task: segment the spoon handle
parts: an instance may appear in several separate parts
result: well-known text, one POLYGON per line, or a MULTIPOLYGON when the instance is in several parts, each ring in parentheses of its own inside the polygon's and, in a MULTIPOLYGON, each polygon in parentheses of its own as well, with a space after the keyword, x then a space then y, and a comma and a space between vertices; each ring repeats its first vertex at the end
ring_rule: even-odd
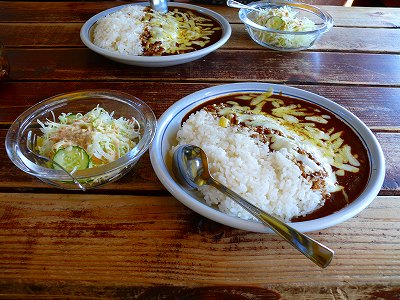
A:
MULTIPOLYGON (((49 162, 56 166, 61 170, 65 172, 72 180, 82 191, 86 191, 86 188, 68 171, 62 166, 58 163, 54 161, 54 160, 36 153, 35 148, 36 143, 37 139, 35 134, 31 131, 28 131, 27 136, 27 148, 29 152, 33 154, 36 158, 46 162, 47 163, 49 162)), ((23 161, 26 167, 34 172, 37 172, 35 171, 34 171, 37 166, 31 162, 27 159, 23 159, 23 161)))
POLYGON ((334 251, 309 237, 299 232, 285 223, 267 213, 250 203, 235 192, 224 186, 214 179, 212 177, 208 183, 227 195, 238 204, 262 222, 287 241, 317 265, 323 268, 327 267, 330 263, 334 255, 334 251))
POLYGON ((227 3, 227 6, 235 8, 243 8, 252 10, 257 11, 258 11, 258 9, 251 7, 247 5, 246 5, 234 0, 227 0, 226 5, 227 3))

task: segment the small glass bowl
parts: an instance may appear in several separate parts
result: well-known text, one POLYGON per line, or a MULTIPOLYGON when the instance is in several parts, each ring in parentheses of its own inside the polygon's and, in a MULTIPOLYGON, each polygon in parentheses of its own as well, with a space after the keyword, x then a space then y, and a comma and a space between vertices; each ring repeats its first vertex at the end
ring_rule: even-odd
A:
POLYGON ((63 189, 76 190, 81 189, 65 171, 49 168, 39 163, 37 157, 28 148, 28 132, 41 136, 39 120, 44 123, 47 119, 52 121, 62 113, 87 113, 98 105, 110 113, 114 112, 113 118, 123 117, 128 118, 134 117, 140 124, 141 139, 134 148, 125 155, 114 161, 105 165, 76 171, 73 175, 79 183, 85 189, 98 187, 116 180, 130 171, 149 147, 155 135, 157 122, 154 113, 146 103, 135 97, 125 93, 106 90, 83 90, 54 96, 38 103, 21 114, 11 126, 7 133, 5 144, 7 153, 12 162, 21 170, 36 177, 44 182, 63 189))
POLYGON ((253 8, 267 10, 280 8, 287 6, 292 12, 296 13, 296 17, 301 19, 306 18, 314 22, 316 26, 315 29, 307 31, 291 31, 279 30, 267 27, 257 23, 256 18, 259 12, 249 9, 241 8, 239 12, 239 17, 246 26, 246 28, 250 36, 254 41, 262 46, 272 49, 282 51, 297 51, 306 49, 312 46, 321 35, 331 29, 333 25, 333 19, 328 13, 315 6, 301 3, 280 1, 272 2, 258 1, 260 2, 253 2, 248 5, 253 8))

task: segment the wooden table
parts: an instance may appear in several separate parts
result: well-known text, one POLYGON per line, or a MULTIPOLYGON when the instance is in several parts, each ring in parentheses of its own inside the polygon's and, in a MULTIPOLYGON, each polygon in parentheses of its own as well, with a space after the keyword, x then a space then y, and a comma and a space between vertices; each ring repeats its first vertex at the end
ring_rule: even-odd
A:
POLYGON ((0 83, 0 298, 67 298, 207 299, 398 299, 400 295, 400 72, 400 9, 388 8, 324 7, 334 18, 336 26, 308 51, 285 53, 266 50, 250 40, 238 18, 236 10, 218 6, 208 6, 226 17, 232 23, 233 33, 228 43, 219 50, 198 61, 168 68, 143 68, 119 64, 108 60, 87 49, 80 41, 79 30, 85 20, 103 10, 124 2, 40 2, 0 1, 0 40, 6 45, 11 71, 8 80, 0 83), (145 100, 159 116, 172 104, 184 96, 203 88, 226 83, 255 81, 285 84, 314 92, 331 99, 353 112, 371 128, 381 144, 386 157, 387 173, 381 192, 369 207, 357 216, 337 226, 308 234, 335 250, 335 258, 327 269, 319 269, 276 235, 247 232, 230 228, 209 220, 189 210, 168 193, 158 180, 146 155, 132 172, 117 182, 85 193, 57 190, 20 171, 7 157, 4 147, 4 140, 8 128, 18 115, 38 101, 56 94, 87 88, 107 88, 126 92, 145 100))

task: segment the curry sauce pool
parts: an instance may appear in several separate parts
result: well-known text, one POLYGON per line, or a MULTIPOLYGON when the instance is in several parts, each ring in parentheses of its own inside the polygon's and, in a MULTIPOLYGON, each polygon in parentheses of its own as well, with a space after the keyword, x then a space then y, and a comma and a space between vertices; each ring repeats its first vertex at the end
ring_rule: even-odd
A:
POLYGON ((117 11, 112 13, 98 20, 91 29, 90 38, 94 44, 104 49, 126 55, 151 56, 163 56, 181 54, 199 50, 215 43, 222 37, 222 29, 219 23, 212 18, 194 10, 182 8, 171 8, 169 12, 165 13, 161 13, 153 10, 151 8, 139 5, 129 5, 117 11))
MULTIPOLYGON (((210 170, 214 177, 262 209, 286 220, 299 221, 318 218, 329 214, 342 208, 355 199, 362 191, 369 177, 370 170, 368 158, 364 145, 351 128, 329 111, 303 100, 286 96, 269 91, 264 93, 241 93, 220 97, 204 104, 186 117, 177 135, 179 144, 194 144, 204 149, 210 160, 210 170)), ((251 220, 251 216, 222 194, 210 187, 202 187, 200 190, 209 205, 214 205, 227 214, 251 220)))

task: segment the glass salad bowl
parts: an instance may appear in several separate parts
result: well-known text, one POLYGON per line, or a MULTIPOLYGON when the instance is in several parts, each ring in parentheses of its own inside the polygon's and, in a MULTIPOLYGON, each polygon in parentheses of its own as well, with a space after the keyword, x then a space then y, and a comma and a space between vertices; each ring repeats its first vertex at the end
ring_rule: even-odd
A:
POLYGON ((327 12, 315 6, 301 3, 280 1, 273 2, 258 1, 260 2, 253 2, 248 5, 251 9, 245 8, 241 8, 239 12, 239 17, 246 26, 246 30, 254 41, 262 46, 272 49, 282 51, 297 51, 306 49, 312 46, 322 34, 330 30, 333 25, 333 19, 327 12))
POLYGON ((7 153, 12 162, 21 170, 36 177, 44 182, 60 188, 73 190, 95 188, 116 180, 129 172, 151 145, 156 129, 156 117, 148 105, 136 97, 121 92, 105 90, 84 90, 54 96, 38 103, 21 114, 13 123, 7 133, 5 144, 7 153))

